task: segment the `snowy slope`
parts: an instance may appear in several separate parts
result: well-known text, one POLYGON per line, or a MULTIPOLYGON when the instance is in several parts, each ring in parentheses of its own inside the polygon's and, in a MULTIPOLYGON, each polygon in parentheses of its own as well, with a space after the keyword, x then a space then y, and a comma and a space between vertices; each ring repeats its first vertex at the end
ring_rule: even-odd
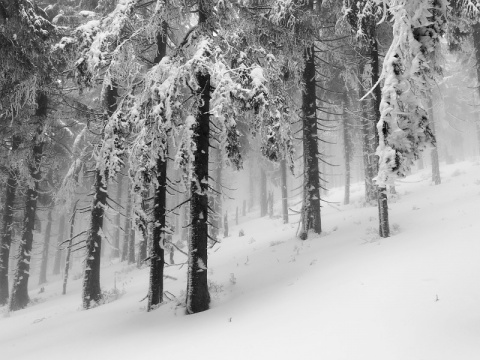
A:
MULTIPOLYGON (((0 309, 0 359, 139 359, 147 356, 181 359, 290 359, 449 360, 480 360, 480 220, 480 163, 466 162, 442 167, 443 183, 437 187, 430 184, 428 170, 408 177, 397 185, 398 199, 390 204, 390 218, 394 234, 389 239, 380 239, 374 234, 377 224, 376 207, 361 207, 362 184, 354 184, 352 205, 325 205, 322 222, 326 234, 303 242, 295 237, 296 225, 283 225, 280 219, 244 219, 240 225, 231 227, 231 236, 212 249, 209 259, 209 276, 212 281, 212 309, 206 312, 186 317, 174 300, 151 313, 145 313, 148 269, 137 270, 122 264, 105 264, 102 270, 102 286, 106 290, 116 287, 126 293, 118 299, 89 311, 80 310, 81 280, 71 281, 67 296, 61 296, 61 282, 51 282, 40 295, 35 288, 30 292, 36 303, 26 309, 10 314, 0 309), (245 229, 245 237, 237 237, 240 228, 245 229)), ((185 267, 166 268, 167 275, 177 279, 166 279, 166 289, 180 299, 185 288, 185 267)), ((335 189, 329 193, 329 201, 340 201, 344 189, 335 189)), ((176 260, 181 262, 185 255, 176 253, 176 260)))

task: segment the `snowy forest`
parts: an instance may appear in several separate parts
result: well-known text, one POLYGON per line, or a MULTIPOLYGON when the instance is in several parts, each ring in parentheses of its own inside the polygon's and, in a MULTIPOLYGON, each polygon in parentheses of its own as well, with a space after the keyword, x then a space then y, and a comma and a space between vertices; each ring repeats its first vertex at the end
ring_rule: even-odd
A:
POLYGON ((182 359, 297 359, 480 360, 480 224, 476 216, 480 211, 480 0, 0 0, 0 359, 124 359, 154 356, 182 359))

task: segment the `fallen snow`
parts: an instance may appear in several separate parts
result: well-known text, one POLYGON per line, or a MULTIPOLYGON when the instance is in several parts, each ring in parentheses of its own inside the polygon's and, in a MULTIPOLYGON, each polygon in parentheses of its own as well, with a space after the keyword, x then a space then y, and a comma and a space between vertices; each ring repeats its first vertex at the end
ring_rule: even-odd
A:
MULTIPOLYGON (((379 239, 375 232, 377 225, 377 208, 361 206, 362 184, 354 184, 352 188, 353 205, 324 205, 322 222, 325 234, 303 241, 295 237, 296 224, 285 225, 278 219, 243 218, 240 226, 230 226, 231 235, 210 251, 207 273, 212 281, 212 308, 207 312, 186 316, 183 309, 170 301, 151 313, 145 313, 148 270, 106 261, 102 270, 103 290, 110 290, 115 286, 126 293, 117 300, 87 311, 80 310, 81 280, 70 280, 67 295, 61 296, 61 283, 58 279, 45 286, 45 292, 38 294, 39 288, 34 286, 29 290, 34 303, 26 309, 8 314, 0 307, 0 346, 2 359, 141 359, 149 356, 177 359, 224 359, 427 360, 480 360, 480 264, 480 163, 476 160, 442 167, 442 185, 432 186, 428 169, 397 182, 398 200, 390 202, 390 218, 394 235, 387 239, 379 239), (246 236, 236 237, 241 228, 246 236)), ((179 298, 186 287, 186 266, 166 268, 165 289, 179 298)), ((341 201, 343 192, 341 188, 330 191, 329 201, 341 201)), ((175 260, 180 263, 186 256, 176 251, 175 260)))

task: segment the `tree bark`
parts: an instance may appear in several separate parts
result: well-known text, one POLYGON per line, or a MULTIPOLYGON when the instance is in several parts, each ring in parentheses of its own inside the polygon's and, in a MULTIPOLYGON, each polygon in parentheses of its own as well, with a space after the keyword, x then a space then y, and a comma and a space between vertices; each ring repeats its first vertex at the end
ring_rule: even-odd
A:
POLYGON ((127 203, 125 213, 124 231, 121 261, 127 261, 129 258, 129 247, 131 235, 132 215, 132 196, 131 192, 132 190, 130 184, 127 187, 127 203))
POLYGON ((345 169, 344 200, 344 204, 348 205, 350 201, 350 193, 351 171, 351 164, 353 153, 353 146, 350 125, 349 116, 345 109, 348 108, 349 101, 348 97, 348 93, 345 93, 344 97, 344 101, 343 108, 344 106, 343 117, 343 124, 342 129, 343 141, 344 153, 345 169))
POLYGON ((287 178, 287 167, 286 160, 284 159, 280 161, 281 175, 281 187, 282 201, 282 205, 283 223, 286 224, 289 222, 288 211, 288 199, 287 178))
MULTIPOLYGON (((439 164, 438 149, 438 141, 434 147, 431 151, 432 173, 432 182, 436 185, 442 184, 441 183, 440 168, 439 164)), ((428 109, 429 125, 431 132, 435 138, 436 133, 435 128, 435 120, 433 110, 433 106, 432 99, 429 97, 427 105, 428 109)))
POLYGON ((60 216, 58 226, 57 244, 57 248, 55 254, 54 264, 53 271, 53 275, 59 275, 60 273, 61 266, 62 260, 64 256, 64 250, 61 249, 61 244, 64 240, 65 232, 65 215, 62 213, 60 216))
MULTIPOLYGON (((155 189, 153 215, 154 221, 150 254, 150 272, 147 311, 150 311, 163 302, 163 277, 165 260, 166 218, 167 180, 167 153, 166 149, 167 145, 165 142, 165 152, 158 156, 156 167, 157 185, 155 189)), ((161 30, 157 35, 156 41, 157 43, 157 53, 154 62, 158 63, 166 56, 167 44, 167 24, 163 21, 161 30)))
POLYGON ((52 219, 52 209, 49 209, 47 217, 47 224, 45 229, 43 249, 39 280, 39 285, 43 284, 47 282, 47 270, 49 253, 50 239, 51 235, 52 219))
POLYGON ((315 70, 316 72, 314 47, 313 45, 306 48, 304 52, 304 64, 303 79, 305 86, 302 96, 303 128, 303 146, 304 168, 304 194, 302 214, 302 238, 307 238, 309 230, 313 230, 317 234, 321 233, 320 185, 319 173, 318 150, 318 131, 316 111, 316 89, 315 70))
POLYGON ((62 293, 64 296, 66 293, 67 285, 70 266, 71 264, 71 259, 72 245, 74 234, 75 220, 77 209, 78 199, 74 204, 72 209, 72 213, 70 223, 70 235, 69 240, 67 243, 67 251, 64 270, 63 288, 62 293))
MULTIPOLYGON (((196 78, 198 85, 197 93, 200 98, 198 110, 192 129, 195 147, 193 167, 193 177, 190 187, 191 198, 190 205, 191 233, 189 247, 186 301, 186 310, 188 314, 197 313, 209 309, 210 299, 207 278, 207 265, 208 227, 207 223, 208 217, 208 184, 210 125, 210 73, 197 73, 196 78)), ((212 5, 202 0, 198 1, 199 22, 200 26, 206 22, 212 5)))
MULTIPOLYGON (((9 294, 9 284, 8 280, 9 264, 10 250, 12 242, 13 218, 14 210, 13 210, 16 194, 16 190, 18 185, 17 180, 17 174, 16 170, 10 169, 8 175, 6 186, 5 200, 3 213, 2 234, 0 245, 0 305, 4 305, 8 302, 9 294)), ((12 152, 17 150, 21 140, 15 136, 12 139, 12 152)))
MULTIPOLYGON (((115 227, 113 243, 113 247, 111 255, 113 259, 120 257, 120 224, 121 216, 120 214, 122 209, 117 204, 117 213, 115 216, 115 227)), ((123 177, 120 172, 117 175, 117 185, 116 202, 121 205, 123 182, 123 177)))
MULTIPOLYGON (((36 134, 33 140, 32 162, 29 166, 30 175, 33 181, 33 185, 27 189, 24 216, 22 238, 19 246, 18 259, 11 296, 9 304, 9 310, 14 311, 26 307, 29 301, 28 287, 30 264, 33 241, 33 235, 37 206, 37 202, 39 183, 41 179, 41 168, 40 168, 43 152, 44 143, 39 141, 43 131, 43 123, 39 123, 36 134)), ((48 98, 46 94, 40 93, 37 98, 37 104, 36 117, 41 119, 47 117, 48 98)))
MULTIPOLYGON (((94 191, 94 195, 91 213, 90 226, 86 242, 87 249, 86 254, 84 275, 83 284, 83 308, 86 309, 90 308, 91 302, 98 302, 102 297, 100 283, 100 271, 102 238, 99 232, 103 228, 104 210, 106 205, 107 195, 107 186, 106 179, 108 179, 108 172, 102 173, 98 166, 95 172, 94 191)), ((108 116, 111 116, 115 111, 117 107, 116 100, 118 97, 118 90, 116 86, 112 85, 106 88, 106 108, 108 116)))
POLYGON ((260 170, 260 211, 260 216, 263 217, 267 215, 268 209, 268 203, 267 182, 266 173, 262 166, 260 170))

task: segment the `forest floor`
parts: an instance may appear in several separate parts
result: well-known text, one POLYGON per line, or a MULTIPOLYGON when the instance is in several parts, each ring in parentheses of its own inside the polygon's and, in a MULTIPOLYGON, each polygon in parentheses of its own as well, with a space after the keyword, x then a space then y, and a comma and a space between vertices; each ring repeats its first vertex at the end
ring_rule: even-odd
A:
MULTIPOLYGON (((232 235, 213 247, 209 256, 209 273, 212 302, 210 310, 199 314, 186 316, 180 303, 186 287, 186 266, 170 266, 166 270, 165 288, 173 298, 151 313, 145 312, 148 270, 122 264, 105 262, 102 269, 102 288, 111 293, 110 302, 87 311, 80 310, 81 279, 70 280, 68 294, 62 297, 60 279, 53 279, 39 294, 39 287, 33 286, 30 291, 33 304, 26 309, 9 314, 0 307, 0 358, 5 360, 102 359, 228 359, 421 360, 479 360, 480 353, 480 161, 468 161, 442 167, 442 184, 434 187, 430 181, 430 169, 425 169, 397 183, 398 196, 389 203, 392 237, 381 240, 377 234, 377 209, 373 206, 364 207, 361 202, 363 194, 362 184, 353 184, 351 205, 325 204, 322 218, 324 234, 302 241, 295 237, 297 225, 283 225, 281 219, 257 218, 252 213, 237 226, 230 226, 232 235), (237 237, 240 229, 244 230, 245 236, 237 237)), ((341 202, 344 189, 330 190, 328 201, 341 202)), ((177 251, 176 262, 187 258, 177 251)))

